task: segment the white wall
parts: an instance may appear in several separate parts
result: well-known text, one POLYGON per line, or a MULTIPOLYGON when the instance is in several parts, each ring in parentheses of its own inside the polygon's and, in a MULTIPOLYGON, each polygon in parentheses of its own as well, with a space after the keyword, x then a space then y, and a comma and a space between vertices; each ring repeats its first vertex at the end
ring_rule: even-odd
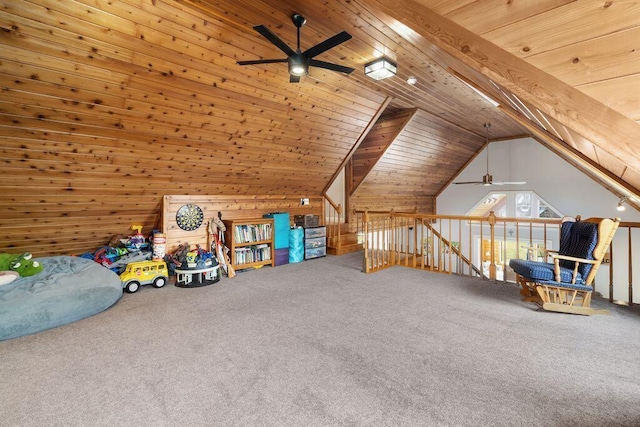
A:
MULTIPOLYGON (((344 168, 343 168, 327 191, 327 194, 331 199, 334 203, 339 204, 342 208, 342 212, 340 216, 340 220, 344 220, 346 210, 345 203, 345 177, 344 168)), ((325 206, 327 214, 330 212, 329 206, 325 206)))
MULTIPOLYGON (((490 144, 489 153, 490 158, 489 171, 493 176, 494 181, 527 181, 525 185, 512 186, 450 185, 437 198, 437 214, 464 215, 479 201, 491 191, 510 190, 533 190, 548 203, 563 214, 573 216, 579 215, 584 218, 593 217, 619 217, 624 221, 640 221, 640 213, 627 205, 627 211, 619 212, 616 208, 619 198, 533 139, 526 138, 510 141, 494 142, 490 144)), ((615 272, 614 281, 614 299, 627 300, 627 243, 628 235, 626 229, 620 229, 614 241, 615 272)), ((454 181, 470 181, 481 180, 486 171, 486 148, 465 169, 454 181)), ((596 279, 596 283, 608 284, 609 266, 603 264, 596 279)), ((640 301, 640 268, 635 268, 633 282, 637 284, 635 301, 640 301)), ((634 254, 640 254, 640 232, 636 229, 633 240, 634 254)), ((603 285, 595 287, 608 297, 603 285)), ((631 262, 635 266, 638 260, 637 255, 631 262)))

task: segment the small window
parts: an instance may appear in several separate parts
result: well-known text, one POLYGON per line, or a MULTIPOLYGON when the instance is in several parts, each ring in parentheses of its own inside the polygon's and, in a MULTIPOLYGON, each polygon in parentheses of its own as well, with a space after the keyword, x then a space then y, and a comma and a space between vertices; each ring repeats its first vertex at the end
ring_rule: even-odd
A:
POLYGON ((492 210, 497 217, 534 218, 562 218, 564 215, 554 208, 533 191, 509 192, 490 192, 466 214, 470 216, 488 216, 492 210))

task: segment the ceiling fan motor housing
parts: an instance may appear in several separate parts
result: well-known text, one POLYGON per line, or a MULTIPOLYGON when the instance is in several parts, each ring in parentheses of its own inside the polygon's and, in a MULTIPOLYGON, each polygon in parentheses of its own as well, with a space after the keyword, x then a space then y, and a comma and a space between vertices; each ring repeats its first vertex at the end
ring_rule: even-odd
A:
POLYGON ((493 182, 492 175, 488 174, 487 174, 483 176, 482 186, 488 186, 492 185, 492 180, 493 182))
POLYGON ((296 13, 292 15, 292 22, 294 23, 295 27, 300 28, 306 23, 306 18, 301 15, 296 13))

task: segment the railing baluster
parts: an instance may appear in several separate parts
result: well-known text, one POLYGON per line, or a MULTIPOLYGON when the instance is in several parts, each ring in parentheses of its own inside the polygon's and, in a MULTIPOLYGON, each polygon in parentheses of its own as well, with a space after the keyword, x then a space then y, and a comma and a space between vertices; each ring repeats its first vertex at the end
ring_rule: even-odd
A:
POLYGON ((632 233, 630 225, 628 228, 628 275, 629 279, 628 292, 628 298, 629 306, 633 306, 633 261, 632 238, 632 233))
POLYGON ((506 283, 507 267, 506 261, 507 257, 507 222, 503 220, 503 230, 502 234, 503 238, 501 247, 502 269, 502 281, 506 283))
MULTIPOLYGON (((469 258, 471 261, 472 264, 473 262, 473 239, 472 232, 473 228, 471 223, 469 220, 468 224, 469 242, 469 258)), ((473 277, 473 270, 470 264, 469 269, 469 275, 473 277)))
POLYGON ((613 303, 614 299, 613 300, 614 282, 614 259, 613 240, 610 244, 609 249, 609 298, 608 298, 610 303, 613 303))
MULTIPOLYGON (((458 221, 458 249, 459 253, 462 253, 463 249, 462 240, 462 222, 459 218, 458 221)), ((456 266, 457 266, 456 271, 457 274, 464 274, 464 269, 463 265, 459 260, 460 256, 457 261, 456 266)))
POLYGON ((496 275, 495 252, 495 228, 496 218, 494 212, 492 211, 489 216, 490 238, 490 263, 489 270, 490 280, 495 281, 496 279, 496 275))

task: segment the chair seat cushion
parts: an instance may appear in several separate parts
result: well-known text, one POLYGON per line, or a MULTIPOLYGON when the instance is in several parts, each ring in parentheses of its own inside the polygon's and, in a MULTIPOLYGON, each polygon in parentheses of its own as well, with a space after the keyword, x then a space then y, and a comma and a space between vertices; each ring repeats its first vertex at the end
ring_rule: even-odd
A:
MULTIPOLYGON (((511 259, 509 265, 516 273, 532 281, 539 282, 555 282, 554 264, 537 261, 532 261, 520 259, 511 259)), ((573 276, 573 270, 564 267, 560 267, 561 278, 561 282, 566 283, 571 283, 573 276)), ((579 285, 583 285, 584 281, 580 273, 578 271, 575 283, 579 285)))

